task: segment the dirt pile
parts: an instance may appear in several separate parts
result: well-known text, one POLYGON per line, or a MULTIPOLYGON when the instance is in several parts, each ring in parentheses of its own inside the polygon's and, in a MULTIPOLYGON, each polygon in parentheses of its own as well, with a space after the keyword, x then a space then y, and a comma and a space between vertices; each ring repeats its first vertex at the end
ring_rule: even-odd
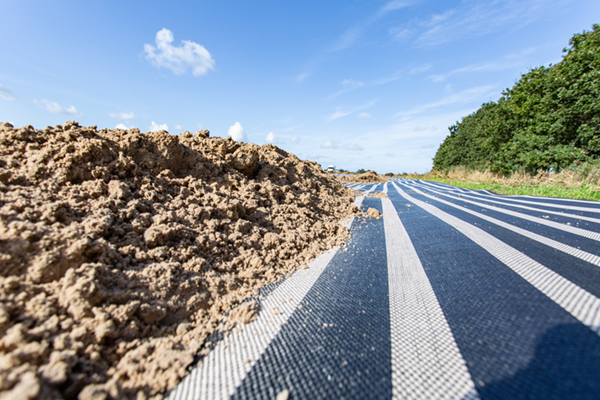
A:
MULTIPOLYGON (((0 398, 146 398, 166 391, 181 379, 209 333, 232 307, 257 292, 258 288, 293 271, 323 251, 341 243, 348 231, 337 222, 350 212, 354 194, 335 179, 324 174, 316 163, 304 161, 274 146, 238 143, 230 139, 210 138, 207 130, 173 136, 166 132, 142 133, 138 130, 100 130, 71 122, 37 131, 31 126, 15 129, 8 123, 0 124, 0 398)), ((254 306, 250 305, 234 320, 251 320, 254 306)))
POLYGON ((385 182, 390 179, 388 178, 377 174, 373 171, 368 171, 362 174, 353 176, 341 176, 337 178, 343 182, 356 183, 378 183, 385 182))

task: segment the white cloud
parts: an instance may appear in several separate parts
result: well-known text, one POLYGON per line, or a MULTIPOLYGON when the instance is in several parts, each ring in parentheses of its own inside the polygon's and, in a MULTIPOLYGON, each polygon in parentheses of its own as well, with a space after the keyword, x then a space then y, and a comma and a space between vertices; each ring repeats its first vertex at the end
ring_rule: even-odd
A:
POLYGON ((335 149, 339 148, 339 146, 337 143, 337 142, 328 141, 321 145, 322 148, 335 149))
POLYGON ((358 117, 363 118, 370 118, 372 117, 370 113, 364 112, 358 114, 358 117))
POLYGON ((486 85, 484 86, 479 86, 468 89, 458 93, 447 96, 435 102, 430 103, 417 106, 409 110, 399 112, 392 117, 409 117, 413 115, 421 113, 430 109, 453 104, 462 104, 475 101, 485 101, 485 97, 496 93, 494 85, 486 85))
POLYGON ((235 124, 229 127, 228 132, 228 136, 231 136, 233 140, 241 142, 247 142, 247 137, 245 133, 243 128, 239 122, 235 122, 235 124))
POLYGON ((186 40, 182 41, 183 45, 179 47, 171 45, 174 40, 173 33, 169 30, 165 28, 156 33, 156 47, 149 44, 144 44, 144 50, 146 58, 157 68, 165 67, 178 75, 185 73, 190 68, 193 75, 198 76, 205 74, 210 70, 214 70, 215 62, 206 48, 196 43, 186 40))
POLYGON ((181 125, 177 124, 173 126, 173 129, 178 130, 179 130, 183 129, 181 125))
POLYGON ((168 131, 168 129, 169 129, 167 124, 158 124, 153 121, 152 120, 149 130, 151 132, 155 132, 165 130, 163 131, 168 131))
POLYGON ((63 114, 80 117, 83 116, 73 105, 66 107, 61 107, 58 103, 49 101, 42 99, 41 104, 36 99, 35 102, 36 104, 47 111, 56 114, 63 114))
POLYGON ((272 132, 269 132, 266 137, 265 139, 266 143, 268 143, 275 144, 279 142, 279 139, 277 135, 272 132))
POLYGON ((296 135, 295 135, 291 138, 291 142, 295 143, 299 143, 300 142, 300 138, 296 135))
POLYGON ((126 120, 130 120, 135 118, 135 114, 132 112, 118 112, 114 113, 109 113, 108 115, 113 118, 117 119, 126 120))
POLYGON ((11 101, 16 99, 16 94, 10 90, 4 87, 0 84, 0 98, 4 99, 5 100, 11 101))
POLYGON ((122 123, 120 123, 115 126, 115 129, 119 129, 128 130, 133 128, 133 126, 128 126, 122 123))

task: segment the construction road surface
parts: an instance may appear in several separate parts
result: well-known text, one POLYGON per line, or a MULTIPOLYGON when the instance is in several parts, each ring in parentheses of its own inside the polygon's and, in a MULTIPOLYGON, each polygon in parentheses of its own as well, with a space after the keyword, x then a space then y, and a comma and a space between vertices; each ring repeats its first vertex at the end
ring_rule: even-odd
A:
POLYGON ((168 396, 172 399, 521 399, 600 399, 600 202, 524 196, 499 196, 487 191, 473 191, 430 182, 411 180, 392 180, 382 184, 348 184, 364 194, 354 202, 364 211, 375 207, 383 218, 355 218, 347 222, 353 235, 344 247, 333 249, 287 279, 263 292, 258 319, 218 338, 212 350, 168 396), (389 198, 368 197, 377 192, 385 192, 389 198))

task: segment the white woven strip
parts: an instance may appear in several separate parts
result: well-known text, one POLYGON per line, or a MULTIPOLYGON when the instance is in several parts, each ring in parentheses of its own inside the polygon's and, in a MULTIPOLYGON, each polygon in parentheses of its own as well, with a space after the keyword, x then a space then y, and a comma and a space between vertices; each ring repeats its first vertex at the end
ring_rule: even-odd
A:
MULTIPOLYGON (((311 262, 308 269, 296 271, 293 275, 282 283, 261 302, 261 310, 256 320, 248 325, 240 325, 228 336, 218 343, 215 347, 168 396, 168 400, 209 399, 226 399, 232 395, 278 333, 327 266, 339 248, 336 247, 311 262)), ((353 216, 340 223, 349 228, 356 217, 353 216)), ((353 204, 360 208, 364 197, 357 196, 353 204)))
MULTIPOLYGON (((503 197, 503 199, 507 201, 523 203, 549 207, 556 208, 587 212, 600 213, 600 208, 594 208, 582 207, 566 205, 550 203, 522 200, 509 196, 511 197, 503 197)), ((538 197, 534 197, 539 199, 560 200, 568 200, 576 202, 579 202, 579 200, 573 199, 569 199, 542 197, 538 197)), ((488 194, 478 193, 479 195, 487 197, 496 197, 499 195, 494 195, 488 194)), ((454 190, 466 192, 466 190, 461 188, 457 188, 454 190)), ((419 180, 420 183, 426 183, 423 181, 419 180)), ((595 204, 599 204, 596 201, 595 204)))
MULTIPOLYGON (((539 198, 543 198, 551 200, 557 200, 574 202, 581 203, 586 203, 595 205, 599 205, 598 201, 592 200, 574 199, 566 198, 561 198, 545 197, 529 195, 521 195, 518 197, 524 197, 534 199, 539 198)), ((486 190, 490 194, 494 195, 494 193, 486 190)))
POLYGON ((600 335, 600 299, 532 259, 484 231, 465 222, 431 205, 416 199, 406 193, 398 186, 393 184, 399 194, 416 205, 450 225, 476 243, 514 271, 536 288, 596 333, 600 335))
MULTIPOLYGON (((600 256, 593 254, 546 237, 529 231, 480 213, 471 210, 439 198, 423 193, 424 196, 448 205, 487 221, 507 229, 541 243, 600 267, 600 256)), ((465 201, 479 205, 481 204, 478 203, 465 200, 465 201)), ((502 212, 502 210, 498 209, 494 211, 502 212)))
MULTIPOLYGON (((543 209, 536 208, 518 204, 509 204, 509 203, 496 200, 489 199, 485 199, 485 201, 502 205, 534 211, 540 212, 548 214, 558 215, 564 217, 588 221, 596 223, 600 223, 600 219, 596 218, 589 217, 565 213, 566 212, 551 211, 543 209)), ((434 187, 438 190, 443 190, 446 196, 452 196, 451 192, 453 192, 452 190, 446 189, 441 188, 428 182, 422 182, 422 183, 432 187, 434 187)), ((466 197, 481 200, 483 200, 475 196, 461 193, 460 196, 460 200, 466 197)), ((489 197, 497 197, 497 195, 489 197)), ((428 188, 428 190, 435 191, 433 190, 428 188)), ((459 197, 453 196, 455 198, 459 197)), ((488 207, 490 205, 485 205, 488 207)))
POLYGON ((382 199, 388 266, 388 274, 390 298, 390 308, 393 399, 478 399, 479 397, 465 363, 422 265, 409 237, 390 199, 382 199))
POLYGON ((367 195, 374 191, 375 189, 379 184, 372 184, 372 185, 368 190, 363 193, 366 195, 367 195))

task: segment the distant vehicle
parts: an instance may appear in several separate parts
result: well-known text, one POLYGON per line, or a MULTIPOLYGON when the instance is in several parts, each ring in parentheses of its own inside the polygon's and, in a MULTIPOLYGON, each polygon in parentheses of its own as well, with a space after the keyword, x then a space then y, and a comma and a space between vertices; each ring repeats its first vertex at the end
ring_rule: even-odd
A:
POLYGON ((325 170, 328 172, 334 172, 336 169, 334 165, 329 165, 329 167, 325 170))

